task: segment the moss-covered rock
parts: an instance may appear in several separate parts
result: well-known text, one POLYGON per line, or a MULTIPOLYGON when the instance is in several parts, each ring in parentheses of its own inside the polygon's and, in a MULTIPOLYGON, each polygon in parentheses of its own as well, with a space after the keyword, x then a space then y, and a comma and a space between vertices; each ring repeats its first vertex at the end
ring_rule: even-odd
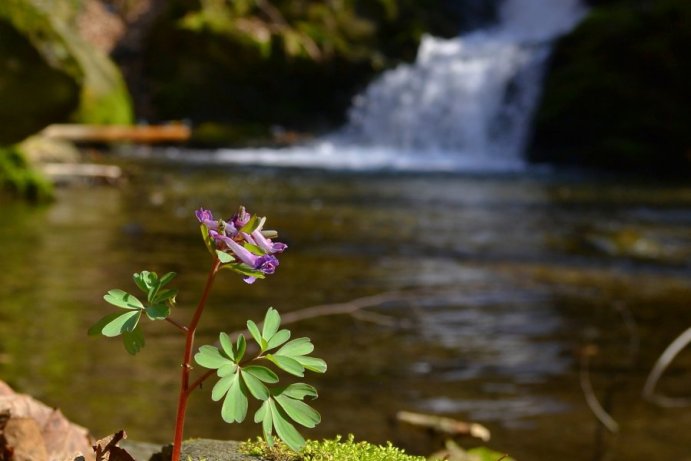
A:
POLYGON ((3 0, 0 4, 0 32, 13 41, 2 42, 0 46, 0 61, 14 63, 18 68, 9 85, 0 79, 0 98, 4 101, 7 97, 21 101, 28 109, 3 104, 0 108, 0 117, 7 119, 20 116, 23 129, 16 132, 37 131, 47 123, 70 120, 81 123, 108 124, 127 124, 132 122, 133 116, 129 94, 118 69, 106 56, 84 41, 77 35, 66 11, 76 8, 77 3, 66 0, 51 2, 41 2, 34 0, 3 0), (16 81, 24 76, 23 82, 16 81))
POLYGON ((15 146, 9 147, 0 147, 0 195, 15 197, 25 199, 36 202, 42 202, 50 200, 53 195, 52 185, 41 175, 30 167, 24 154, 19 147, 15 146))
POLYGON ((542 101, 536 116, 534 140, 529 153, 531 160, 574 164, 582 166, 643 172, 691 173, 691 74, 691 3, 686 0, 661 0, 632 4, 628 2, 600 2, 577 29, 558 43, 546 81, 542 101))

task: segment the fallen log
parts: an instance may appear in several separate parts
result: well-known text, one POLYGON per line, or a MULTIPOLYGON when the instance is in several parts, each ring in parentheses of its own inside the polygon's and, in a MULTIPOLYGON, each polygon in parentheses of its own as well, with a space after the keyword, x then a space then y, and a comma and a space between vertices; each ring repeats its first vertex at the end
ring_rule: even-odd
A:
POLYGON ((190 139, 191 131, 189 127, 180 123, 161 125, 91 125, 69 124, 54 124, 46 127, 41 134, 47 138, 65 140, 75 142, 129 142, 146 144, 168 142, 184 142, 190 139))

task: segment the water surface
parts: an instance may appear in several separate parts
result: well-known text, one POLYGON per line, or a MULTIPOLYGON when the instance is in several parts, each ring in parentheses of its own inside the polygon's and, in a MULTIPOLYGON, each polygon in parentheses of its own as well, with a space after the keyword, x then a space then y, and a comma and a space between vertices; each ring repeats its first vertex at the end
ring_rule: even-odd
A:
MULTIPOLYGON (((101 296, 110 288, 134 289, 130 274, 141 269, 177 272, 180 291, 175 317, 185 322, 196 302, 209 264, 192 211, 201 206, 231 213, 239 203, 265 216, 289 246, 276 275, 249 287, 232 273, 221 273, 198 336, 198 344, 214 342, 218 331, 237 331, 248 317, 259 321, 268 305, 285 312, 385 293, 384 301, 365 310, 366 316, 331 316, 292 324, 294 334, 310 336, 330 368, 326 375, 311 377, 321 393, 315 404, 324 417, 321 426, 305 433, 314 438, 350 433, 375 442, 392 441, 417 453, 429 453, 438 441, 394 422, 397 410, 439 414, 486 425, 492 433, 491 447, 523 460, 561 459, 568 460, 596 459, 604 454, 620 460, 688 459, 691 408, 660 409, 642 400, 639 394, 648 371, 667 343, 691 324, 691 186, 551 175, 485 175, 349 173, 128 161, 129 182, 119 187, 74 187, 59 190, 57 203, 41 208, 3 203, 0 223, 0 378, 54 406, 99 436, 125 427, 131 438, 165 442, 172 437, 182 337, 165 323, 146 325, 147 345, 137 357, 128 356, 118 341, 86 337, 87 327, 110 309, 101 296), (621 426, 619 435, 606 434, 587 407, 579 381, 580 352, 587 344, 597 347, 588 371, 596 395, 621 426)), ((239 439, 259 434, 254 424, 226 425, 206 389, 192 397, 186 435, 239 439)), ((691 351, 684 352, 663 378, 660 388, 670 395, 690 395, 691 351)))

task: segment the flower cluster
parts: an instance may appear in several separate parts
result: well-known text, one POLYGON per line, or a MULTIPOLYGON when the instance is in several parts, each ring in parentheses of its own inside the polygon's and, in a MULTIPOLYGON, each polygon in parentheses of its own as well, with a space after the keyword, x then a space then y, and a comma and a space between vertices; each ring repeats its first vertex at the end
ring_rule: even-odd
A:
POLYGON ((235 264, 230 264, 231 268, 245 275, 244 281, 251 284, 259 277, 266 275, 273 274, 280 263, 274 254, 283 252, 287 247, 286 243, 274 242, 268 237, 274 236, 276 232, 263 230, 265 218, 259 218, 250 214, 241 206, 238 211, 229 220, 215 219, 210 211, 202 208, 195 212, 197 218, 202 225, 215 250, 231 256, 233 261, 240 261, 235 264), (246 266, 241 268, 238 264, 246 266))

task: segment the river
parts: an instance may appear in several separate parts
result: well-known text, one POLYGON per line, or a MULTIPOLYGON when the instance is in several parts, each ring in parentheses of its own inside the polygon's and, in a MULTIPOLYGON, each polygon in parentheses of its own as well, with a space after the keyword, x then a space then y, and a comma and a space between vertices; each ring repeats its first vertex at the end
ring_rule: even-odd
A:
MULTIPOLYGON (((399 409, 435 414, 486 424, 493 435, 489 445, 520 460, 567 459, 687 459, 690 408, 658 408, 640 397, 646 375, 665 346, 691 324, 691 187, 687 184, 635 181, 575 174, 538 172, 493 174, 347 172, 185 163, 119 158, 130 180, 120 187, 70 187, 59 190, 56 203, 43 207, 3 203, 0 223, 0 378, 60 409, 99 437, 124 427, 133 439, 166 442, 172 437, 183 337, 166 323, 146 325, 147 344, 137 357, 130 357, 118 341, 85 336, 88 326, 110 310, 101 297, 110 288, 134 289, 130 274, 143 269, 177 272, 180 291, 175 317, 185 322, 199 296, 210 261, 199 235, 193 211, 201 206, 231 214, 240 203, 265 216, 289 246, 276 274, 249 287, 232 273, 221 273, 198 336, 198 344, 214 342, 218 331, 237 331, 248 317, 259 321, 268 305, 286 313, 314 305, 342 303, 383 293, 385 299, 363 311, 368 315, 323 317, 293 324, 294 334, 310 336, 330 368, 324 376, 309 377, 321 394, 315 405, 323 415, 322 425, 305 433, 311 438, 351 433, 376 443, 390 440, 416 453, 430 453, 437 442, 393 420, 399 409), (595 395, 621 427, 618 436, 604 432, 587 406, 580 381, 584 347, 596 350, 587 369, 595 395)), ((186 435, 240 439, 261 433, 253 424, 225 425, 206 388, 192 397, 186 435)), ((682 353, 661 380, 660 389, 670 395, 689 396, 691 353, 682 353)))

